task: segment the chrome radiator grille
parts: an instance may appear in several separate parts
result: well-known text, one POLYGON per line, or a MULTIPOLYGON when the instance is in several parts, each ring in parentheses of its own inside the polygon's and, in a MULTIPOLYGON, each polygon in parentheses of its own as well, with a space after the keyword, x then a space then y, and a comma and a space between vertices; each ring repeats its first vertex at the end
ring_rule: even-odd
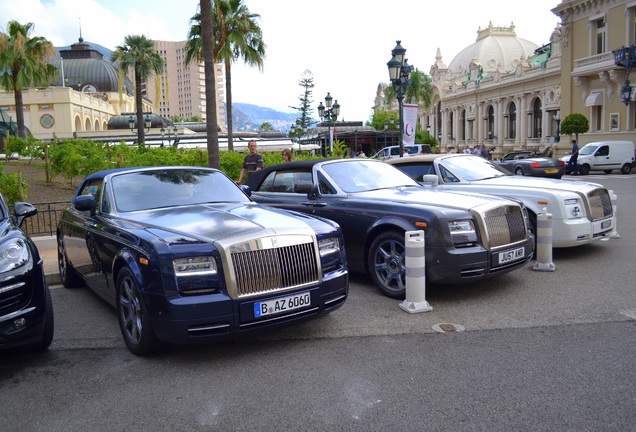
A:
POLYGON ((318 282, 319 274, 315 251, 313 242, 289 246, 232 253, 232 260, 238 295, 240 297, 286 289, 291 287, 318 282))
POLYGON ((486 212, 484 219, 490 247, 497 247, 525 240, 527 235, 526 227, 524 223, 524 216, 520 207, 508 206, 503 209, 499 208, 486 212))
POLYGON ((612 206, 611 199, 607 190, 603 189, 595 189, 588 194, 588 200, 590 208, 591 213, 591 217, 593 221, 605 218, 612 215, 613 211, 612 206))

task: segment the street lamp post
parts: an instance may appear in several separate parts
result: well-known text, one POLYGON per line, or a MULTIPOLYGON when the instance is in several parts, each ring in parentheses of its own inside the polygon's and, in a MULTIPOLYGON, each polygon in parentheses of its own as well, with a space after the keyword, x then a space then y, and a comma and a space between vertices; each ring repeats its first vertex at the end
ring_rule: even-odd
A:
MULTIPOLYGON (((129 115, 129 117, 128 121, 129 127, 132 132, 137 132, 138 130, 139 129, 135 128, 136 124, 136 119, 133 115, 129 115)), ((144 117, 144 131, 147 132, 150 130, 151 126, 151 118, 149 114, 145 114, 144 117)))
MULTIPOLYGON (((318 107, 318 114, 322 121, 327 123, 328 127, 328 138, 330 146, 330 152, 333 153, 333 142, 331 134, 331 127, 336 121, 339 114, 340 109, 340 105, 338 104, 337 100, 332 104, 333 99, 329 92, 325 98, 325 105, 323 105, 321 101, 318 107)), ((323 158, 326 155, 326 146, 323 146, 322 151, 323 158)))
POLYGON ((631 68, 636 65, 636 44, 626 47, 622 47, 619 49, 612 51, 615 58, 615 65, 622 66, 625 68, 626 74, 626 80, 624 85, 620 91, 620 99, 627 107, 631 100, 631 96, 633 92, 633 88, 630 84, 629 77, 631 68))
POLYGON ((400 45, 401 41, 398 40, 396 46, 391 52, 392 56, 391 60, 387 64, 391 82, 396 91, 396 96, 398 100, 398 105, 399 125, 400 129, 399 134, 400 157, 403 157, 403 131, 404 127, 403 112, 403 101, 406 89, 411 82, 409 77, 413 69, 413 67, 409 65, 405 56, 406 50, 400 45))
POLYGON ((384 124, 384 147, 387 147, 387 136, 388 124, 386 121, 384 124))
POLYGON ((555 144, 556 143, 560 142, 560 124, 561 120, 560 113, 556 112, 558 113, 554 115, 553 118, 556 123, 557 127, 556 128, 556 135, 554 139, 555 144))
POLYGON ((168 134, 168 143, 170 146, 170 141, 173 133, 175 137, 175 144, 177 143, 176 139, 178 130, 176 126, 170 127, 169 125, 165 130, 163 126, 160 130, 161 136, 162 138, 162 142, 161 146, 163 147, 163 143, 166 131, 168 134))

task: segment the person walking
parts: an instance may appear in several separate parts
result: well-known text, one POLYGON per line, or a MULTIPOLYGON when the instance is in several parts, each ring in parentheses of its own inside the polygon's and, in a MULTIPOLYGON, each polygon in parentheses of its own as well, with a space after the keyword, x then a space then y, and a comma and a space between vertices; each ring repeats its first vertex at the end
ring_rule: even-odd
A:
POLYGON ((578 159, 578 147, 577 142, 575 139, 571 141, 572 145, 571 155, 568 164, 569 170, 571 175, 577 175, 579 174, 577 161, 578 159))
POLYGON ((257 143, 253 140, 249 140, 248 146, 249 154, 244 157, 244 160, 237 184, 241 184, 244 176, 247 178, 254 172, 259 170, 264 167, 264 161, 262 156, 257 151, 257 143))

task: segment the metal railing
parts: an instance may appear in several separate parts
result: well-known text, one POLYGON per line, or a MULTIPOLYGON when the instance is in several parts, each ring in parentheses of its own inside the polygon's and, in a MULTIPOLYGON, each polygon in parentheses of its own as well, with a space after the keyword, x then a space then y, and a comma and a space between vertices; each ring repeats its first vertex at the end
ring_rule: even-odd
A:
MULTIPOLYGON (((55 236, 57 225, 62 212, 70 202, 68 201, 62 201, 60 202, 30 203, 38 209, 36 216, 25 219, 22 225, 21 229, 30 236, 42 236, 46 235, 55 236)), ((11 208, 11 212, 13 213, 15 209, 11 208)))

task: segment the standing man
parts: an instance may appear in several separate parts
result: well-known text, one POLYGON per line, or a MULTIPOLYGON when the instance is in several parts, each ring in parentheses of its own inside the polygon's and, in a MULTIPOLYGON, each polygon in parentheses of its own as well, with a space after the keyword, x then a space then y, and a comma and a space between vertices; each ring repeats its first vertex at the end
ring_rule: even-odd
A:
POLYGON ((578 169, 577 158, 578 160, 578 148, 577 141, 574 139, 571 141, 572 145, 571 155, 569 160, 568 165, 570 169, 570 174, 573 175, 577 175, 579 174, 578 169))
POLYGON ((243 177, 247 174, 246 178, 248 178, 252 173, 261 169, 264 167, 264 161, 262 156, 257 151, 257 143, 253 140, 249 140, 248 146, 249 154, 245 156, 244 160, 240 174, 237 184, 241 184, 243 177))

